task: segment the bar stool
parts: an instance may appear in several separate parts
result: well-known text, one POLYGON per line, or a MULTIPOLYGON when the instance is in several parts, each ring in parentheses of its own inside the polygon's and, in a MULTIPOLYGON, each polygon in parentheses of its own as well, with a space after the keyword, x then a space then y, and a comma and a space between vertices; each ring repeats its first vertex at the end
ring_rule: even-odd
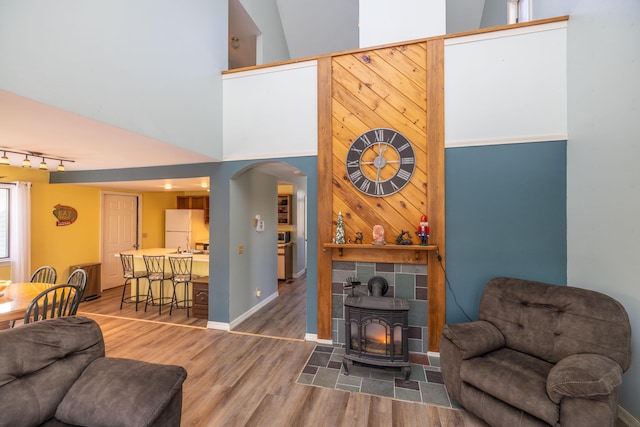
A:
MULTIPOLYGON (((124 303, 135 303, 135 310, 138 311, 138 305, 141 296, 139 290, 139 278, 147 278, 147 271, 135 271, 134 264, 134 258, 132 254, 122 254, 121 252, 120 257, 122 265, 124 279, 125 279, 121 301, 120 309, 121 311, 124 303), (131 296, 125 297, 127 284, 131 284, 131 280, 135 280, 136 285, 135 296, 131 296)), ((149 293, 142 295, 146 298, 148 294, 149 293)))
POLYGON ((173 293, 170 311, 171 316, 174 305, 178 309, 187 309, 187 317, 189 317, 189 310, 192 300, 189 296, 189 283, 191 283, 192 279, 198 277, 192 274, 192 267, 193 257, 189 256, 184 256, 182 257, 169 257, 169 261, 172 272, 173 293), (182 300, 178 300, 176 290, 180 284, 184 284, 184 292, 182 300), (179 304, 182 303, 182 308, 179 304))
POLYGON ((168 272, 165 272, 165 256, 155 256, 143 255, 144 260, 147 272, 147 278, 149 282, 149 288, 145 304, 145 311, 146 313, 148 304, 151 299, 151 305, 159 305, 159 314, 162 315, 162 306, 164 305, 171 304, 172 300, 169 298, 164 296, 164 281, 172 279, 172 274, 168 272), (152 289, 153 283, 156 281, 160 282, 159 291, 159 297, 154 297, 152 289))

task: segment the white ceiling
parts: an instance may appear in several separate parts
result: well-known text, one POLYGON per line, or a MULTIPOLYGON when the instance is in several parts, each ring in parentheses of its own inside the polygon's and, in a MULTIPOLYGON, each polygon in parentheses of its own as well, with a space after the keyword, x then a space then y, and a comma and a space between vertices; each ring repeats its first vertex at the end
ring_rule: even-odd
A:
MULTIPOLYGON (((144 167, 214 162, 215 159, 119 128, 0 90, 0 149, 34 152, 50 157, 74 160, 65 164, 66 170, 94 170, 144 167)), ((121 182, 93 184, 104 187, 142 191, 163 191, 166 180, 121 182)), ((202 178, 171 180, 173 191, 201 191, 202 178)), ((21 166, 24 155, 6 153, 12 166, 21 166)), ((45 159, 51 171, 55 171, 59 162, 45 159)), ((37 157, 31 158, 33 167, 38 167, 42 159, 37 157)))
MULTIPOLYGON (((73 159, 75 163, 66 163, 67 170, 91 170, 201 163, 211 162, 216 160, 202 154, 190 151, 135 133, 44 104, 1 90, 0 91, 0 151, 4 148, 11 150, 37 152, 47 156, 73 159)), ((24 156, 8 154, 13 164, 21 162, 24 156)), ((34 158, 39 163, 41 159, 34 158)))

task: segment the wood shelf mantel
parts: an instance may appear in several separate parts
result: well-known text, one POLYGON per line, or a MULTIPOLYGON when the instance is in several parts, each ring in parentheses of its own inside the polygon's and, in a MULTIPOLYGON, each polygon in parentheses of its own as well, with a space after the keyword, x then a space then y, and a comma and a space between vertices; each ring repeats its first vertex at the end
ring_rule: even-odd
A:
POLYGON ((420 258, 420 253, 427 251, 437 251, 438 249, 437 245, 407 245, 387 244, 383 245, 365 244, 346 244, 324 243, 324 249, 338 249, 338 255, 343 258, 345 250, 372 251, 386 250, 399 251, 414 251, 416 261, 420 258))

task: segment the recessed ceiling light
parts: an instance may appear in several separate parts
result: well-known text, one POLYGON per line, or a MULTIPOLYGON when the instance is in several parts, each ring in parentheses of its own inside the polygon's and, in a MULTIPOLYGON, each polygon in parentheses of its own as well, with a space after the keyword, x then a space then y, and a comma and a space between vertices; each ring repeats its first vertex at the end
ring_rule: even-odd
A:
POLYGON ((164 185, 164 188, 168 190, 172 189, 172 187, 173 189, 172 184, 168 183, 164 185))

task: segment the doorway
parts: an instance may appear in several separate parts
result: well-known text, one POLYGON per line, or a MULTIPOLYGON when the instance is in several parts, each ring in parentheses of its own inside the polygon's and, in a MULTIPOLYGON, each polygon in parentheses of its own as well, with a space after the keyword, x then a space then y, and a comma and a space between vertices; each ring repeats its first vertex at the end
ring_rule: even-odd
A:
POLYGON ((124 250, 140 249, 140 237, 141 199, 141 194, 102 192, 102 222, 101 226, 102 244, 101 250, 102 256, 102 272, 101 276, 102 290, 108 289, 122 285, 122 268, 118 254, 124 250))
POLYGON ((307 256, 306 238, 307 186, 307 175, 291 164, 280 161, 266 161, 252 164, 242 169, 231 177, 229 209, 230 245, 234 247, 247 242, 249 250, 240 256, 232 255, 229 264, 229 281, 235 285, 229 290, 230 330, 260 335, 264 334, 293 339, 304 339, 307 328, 307 280, 306 276, 307 256), (254 220, 254 212, 260 213, 265 225, 263 233, 247 229, 246 223, 254 220), (286 274, 282 275, 279 271, 280 258, 286 259, 286 274), (277 239, 283 232, 288 236, 286 243, 277 239), (286 251, 279 253, 286 245, 286 251))

